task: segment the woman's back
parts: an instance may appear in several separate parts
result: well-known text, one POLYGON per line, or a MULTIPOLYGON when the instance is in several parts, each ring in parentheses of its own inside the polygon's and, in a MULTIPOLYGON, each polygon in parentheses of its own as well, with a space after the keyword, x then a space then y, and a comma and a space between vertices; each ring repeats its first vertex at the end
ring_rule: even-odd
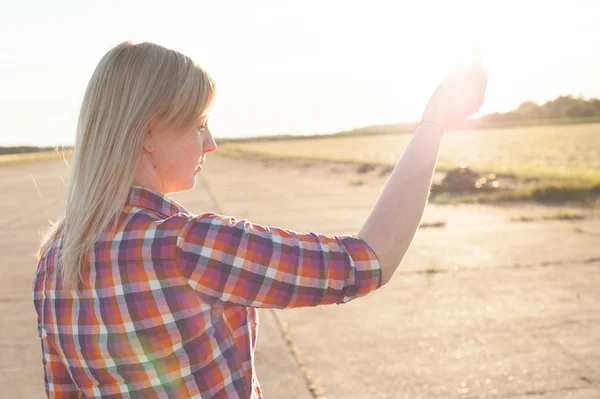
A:
POLYGON ((47 389, 60 397, 67 397, 66 392, 79 390, 87 397, 261 397, 260 386, 253 370, 258 320, 257 307, 294 307, 346 302, 381 287, 381 272, 376 256, 364 241, 355 236, 326 236, 261 226, 210 213, 194 215, 173 200, 155 191, 133 186, 115 230, 107 227, 86 260, 78 292, 63 290, 61 278, 53 265, 62 241, 60 233, 40 261, 34 282, 34 300, 44 353, 47 389))

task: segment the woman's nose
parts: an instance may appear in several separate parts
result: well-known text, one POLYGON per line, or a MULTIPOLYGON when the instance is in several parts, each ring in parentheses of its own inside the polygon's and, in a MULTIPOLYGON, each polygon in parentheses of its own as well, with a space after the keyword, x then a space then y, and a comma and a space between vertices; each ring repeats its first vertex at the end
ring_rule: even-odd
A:
POLYGON ((217 147, 216 143, 210 131, 208 131, 208 137, 204 145, 205 151, 206 152, 212 152, 216 151, 217 147))

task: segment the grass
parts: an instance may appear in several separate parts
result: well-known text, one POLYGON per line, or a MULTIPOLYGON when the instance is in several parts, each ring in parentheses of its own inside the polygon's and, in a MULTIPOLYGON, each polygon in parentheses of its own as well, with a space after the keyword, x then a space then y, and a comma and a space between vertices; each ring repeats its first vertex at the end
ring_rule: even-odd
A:
POLYGON ((419 227, 420 228, 445 227, 446 225, 446 221, 436 221, 434 222, 422 222, 419 227))
POLYGON ((438 204, 478 203, 496 203, 507 202, 530 201, 532 200, 530 190, 516 190, 512 191, 508 190, 500 190, 493 192, 486 192, 469 194, 465 194, 445 192, 437 195, 430 202, 438 204))
MULTIPOLYGON (((443 168, 453 168, 464 162, 470 167, 488 166, 493 167, 499 173, 510 173, 514 170, 524 173, 531 173, 537 176, 547 170, 553 175, 586 171, 600 178, 600 124, 558 125, 467 131, 451 131, 444 135, 437 164, 443 168)), ((219 150, 241 150, 253 153, 261 153, 271 156, 281 156, 297 158, 341 160, 350 160, 382 164, 395 164, 400 159, 412 136, 411 134, 381 134, 344 137, 329 136, 309 139, 268 140, 248 142, 229 142, 220 146, 219 150)))
POLYGON ((534 184, 531 188, 510 190, 500 189, 496 191, 475 193, 460 193, 444 192, 432 197, 431 202, 438 204, 479 203, 496 203, 507 202, 530 201, 549 204, 558 204, 568 202, 575 202, 587 206, 594 207, 597 202, 595 198, 600 191, 600 186, 593 183, 587 183, 573 182, 574 186, 570 186, 564 181, 556 183, 546 181, 539 184, 534 184))
MULTIPOLYGON (((448 192, 439 193, 431 198, 431 203, 442 204, 473 203, 489 203, 523 201, 534 201, 542 203, 559 203, 567 201, 577 201, 585 204, 593 200, 594 195, 600 194, 600 171, 586 169, 568 168, 544 168, 524 166, 520 169, 514 165, 507 171, 497 173, 498 176, 506 176, 521 179, 534 179, 538 182, 530 184, 530 187, 516 190, 500 189, 490 192, 471 193, 467 194, 448 192)), ((334 162, 341 162, 354 163, 358 165, 376 165, 383 166, 382 176, 386 175, 393 169, 393 165, 360 161, 350 157, 311 157, 303 155, 291 155, 262 152, 247 151, 237 148, 226 148, 220 150, 220 154, 235 159, 246 159, 266 161, 279 161, 292 159, 299 160, 312 160, 316 159, 334 162)), ((474 171, 485 174, 493 170, 499 170, 493 165, 469 166, 474 171)), ((354 178, 349 182, 353 186, 360 186, 366 184, 362 178, 354 178)), ((436 171, 447 171, 455 168, 454 166, 437 164, 436 171)))
POLYGON ((537 217, 533 216, 523 215, 515 218, 511 218, 511 221, 528 222, 538 220, 579 220, 584 219, 587 217, 580 212, 574 211, 566 210, 562 210, 555 213, 538 216, 537 217))
POLYGON ((44 152, 28 153, 20 154, 16 154, 0 155, 0 166, 16 164, 32 162, 54 159, 59 159, 63 157, 63 155, 55 151, 46 151, 44 152))
POLYGON ((365 184, 365 183, 364 179, 360 178, 355 178, 350 180, 350 185, 355 186, 360 186, 365 184))
MULTIPOLYGON (((592 206, 600 194, 600 124, 558 125, 448 132, 444 137, 436 166, 436 171, 443 172, 455 169, 463 162, 472 170, 481 174, 495 173, 498 177, 508 178, 519 184, 514 188, 500 188, 493 191, 465 193, 453 192, 435 192, 430 201, 437 203, 487 203, 517 201, 533 201, 543 203, 563 203, 567 201, 574 201, 592 206)), ((219 148, 220 154, 234 158, 273 160, 303 159, 353 163, 361 165, 365 172, 375 165, 382 167, 381 176, 387 175, 400 158, 411 136, 386 134, 342 137, 332 136, 298 140, 296 139, 227 143, 219 148)), ((365 184, 360 178, 353 178, 350 184, 358 186, 365 184)))
POLYGON ((546 215, 542 216, 542 219, 547 220, 577 220, 584 219, 587 217, 579 212, 566 210, 563 210, 559 212, 554 214, 546 215))
POLYGON ((425 273, 429 274, 433 274, 443 272, 447 270, 443 268, 434 260, 429 260, 429 264, 428 265, 423 271, 425 273))
POLYGON ((531 216, 522 215, 522 216, 510 219, 511 221, 522 222, 526 222, 535 221, 536 219, 535 217, 531 216))
POLYGON ((593 194, 600 194, 600 183, 592 182, 587 183, 579 181, 569 182, 561 181, 557 183, 547 182, 535 187, 531 193, 533 199, 539 202, 561 202, 570 201, 587 202, 593 194))

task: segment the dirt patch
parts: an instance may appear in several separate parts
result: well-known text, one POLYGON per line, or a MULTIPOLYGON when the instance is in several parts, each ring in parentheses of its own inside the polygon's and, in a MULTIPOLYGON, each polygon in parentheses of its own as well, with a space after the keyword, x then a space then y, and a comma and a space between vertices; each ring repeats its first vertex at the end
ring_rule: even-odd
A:
POLYGON ((360 165, 357 170, 357 173, 362 174, 364 174, 378 169, 378 166, 373 164, 366 163, 360 165))
POLYGON ((432 196, 443 192, 458 193, 466 193, 489 192, 497 191, 502 189, 509 190, 524 190, 530 187, 532 184, 540 180, 536 178, 530 178, 524 179, 509 175, 504 175, 493 172, 481 173, 473 170, 465 166, 457 168, 444 172, 441 181, 434 182, 432 188, 432 196))
MULTIPOLYGON (((585 208, 593 207, 595 202, 600 202, 600 187, 563 187, 553 182, 534 177, 520 177, 492 170, 478 172, 464 165, 460 167, 450 170, 435 170, 432 181, 430 201, 442 204, 447 203, 487 203, 494 204, 504 202, 531 202, 543 204, 568 204, 574 202, 585 208)), ((389 178, 394 169, 395 165, 368 162, 302 158, 278 158, 240 152, 233 157, 239 160, 258 162, 270 169, 292 169, 302 173, 309 170, 323 177, 345 180, 350 187, 362 187, 380 185, 389 178)))

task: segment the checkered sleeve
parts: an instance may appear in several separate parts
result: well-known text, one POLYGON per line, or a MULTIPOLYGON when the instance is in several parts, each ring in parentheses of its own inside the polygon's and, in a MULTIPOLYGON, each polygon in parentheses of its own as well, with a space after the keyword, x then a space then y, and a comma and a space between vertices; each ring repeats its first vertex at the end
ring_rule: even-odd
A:
POLYGON ((211 303, 220 302, 245 306, 282 308, 301 307, 347 302, 379 288, 382 283, 381 267, 377 256, 364 240, 354 235, 328 236, 311 232, 301 233, 276 227, 268 227, 213 213, 204 213, 190 216, 185 220, 177 238, 178 262, 184 276, 190 285, 204 301, 211 303))
POLYGON ((44 369, 44 378, 46 394, 48 398, 59 399, 74 399, 83 398, 80 394, 80 392, 72 380, 68 370, 62 362, 59 355, 48 340, 45 333, 40 334, 42 351, 42 361, 44 369))

